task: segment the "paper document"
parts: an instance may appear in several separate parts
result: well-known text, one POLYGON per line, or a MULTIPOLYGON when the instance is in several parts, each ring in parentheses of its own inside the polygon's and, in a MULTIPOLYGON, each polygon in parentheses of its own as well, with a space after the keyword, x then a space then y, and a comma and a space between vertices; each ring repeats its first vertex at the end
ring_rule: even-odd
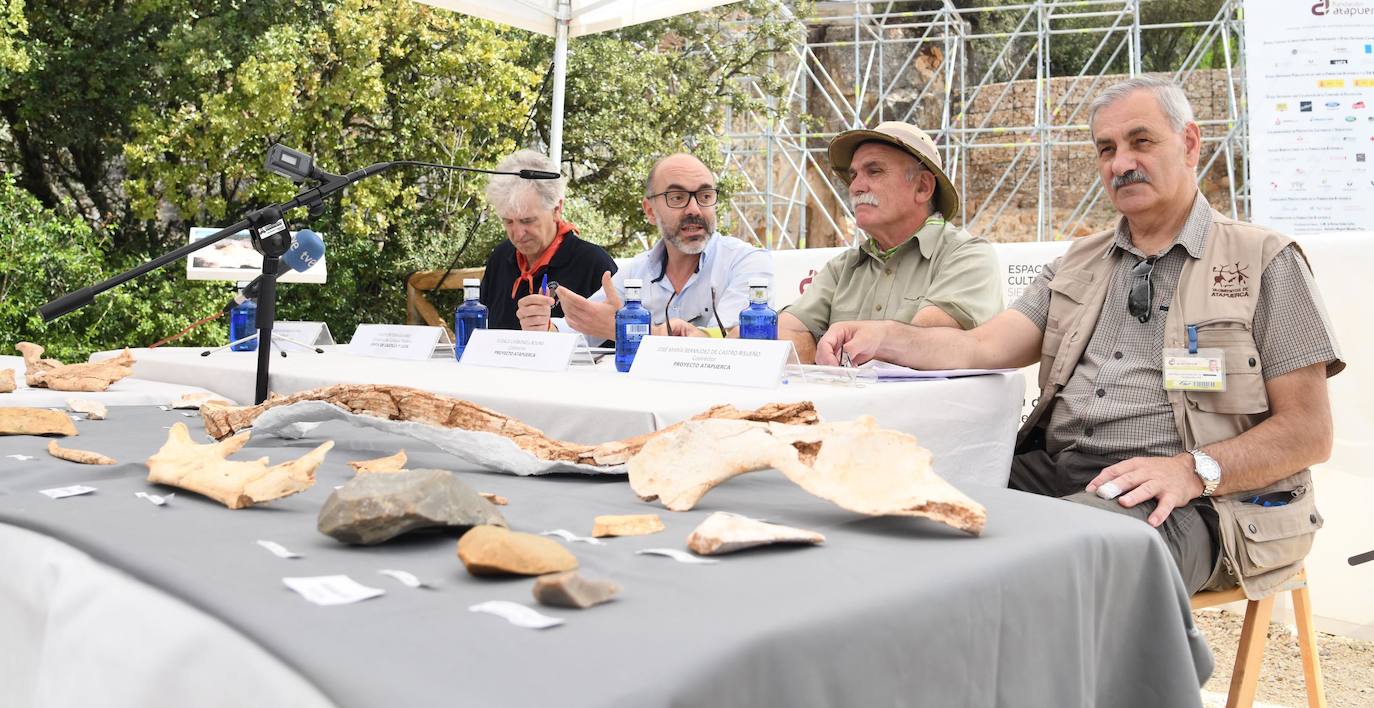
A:
POLYGON ((874 360, 857 367, 862 372, 870 372, 879 380, 905 380, 928 379, 942 379, 1008 373, 1015 369, 967 369, 921 370, 913 369, 885 362, 874 360))

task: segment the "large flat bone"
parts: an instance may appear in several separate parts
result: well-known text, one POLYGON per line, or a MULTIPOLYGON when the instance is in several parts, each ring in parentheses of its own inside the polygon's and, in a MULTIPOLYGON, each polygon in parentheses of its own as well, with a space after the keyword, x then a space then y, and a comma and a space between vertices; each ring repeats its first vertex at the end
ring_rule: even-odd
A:
POLYGON ((297 459, 269 467, 267 457, 245 462, 231 461, 225 459, 243 447, 251 437, 247 433, 215 443, 201 444, 193 442, 185 423, 175 423, 169 431, 168 441, 147 461, 149 482, 173 486, 201 494, 220 502, 230 509, 237 509, 285 497, 309 489, 315 481, 315 471, 334 444, 328 441, 297 459))
MULTIPOLYGON (((403 386, 343 384, 300 392, 290 396, 278 397, 252 407, 230 407, 207 404, 201 409, 207 432, 218 440, 252 426, 255 420, 267 411, 308 401, 324 402, 346 412, 371 416, 385 420, 413 422, 444 429, 454 429, 501 435, 537 459, 598 467, 622 465, 651 438, 673 428, 628 439, 595 445, 572 443, 550 438, 541 431, 520 421, 468 401, 403 386)), ((819 420, 811 402, 767 404, 755 410, 740 410, 730 406, 716 406, 693 419, 734 419, 809 424, 819 420)))
POLYGON ((59 360, 42 358, 43 346, 28 342, 22 342, 15 346, 22 353, 25 363, 25 378, 29 386, 63 391, 86 392, 103 392, 113 383, 132 374, 134 359, 127 348, 118 356, 103 361, 79 364, 63 365, 59 360))
POLYGON ((16 407, 0 407, 0 435, 57 435, 72 436, 78 434, 73 422, 66 412, 38 408, 16 407))
POLYGON ((775 468, 808 492, 848 510, 871 516, 896 515, 926 517, 978 536, 986 521, 986 509, 933 473, 930 453, 908 434, 878 428, 872 417, 864 416, 855 421, 804 426, 732 420, 697 420, 653 438, 628 463, 631 487, 642 499, 659 499, 669 510, 690 510, 712 488, 740 474, 775 468))

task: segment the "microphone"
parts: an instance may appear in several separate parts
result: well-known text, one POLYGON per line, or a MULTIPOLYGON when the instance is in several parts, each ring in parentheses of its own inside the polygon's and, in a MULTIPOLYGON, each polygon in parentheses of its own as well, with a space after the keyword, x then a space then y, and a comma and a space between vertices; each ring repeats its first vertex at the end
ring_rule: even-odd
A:
MULTIPOLYGON (((278 275, 282 273, 281 266, 285 266, 297 272, 304 272, 315 266, 324 255, 325 247, 322 237, 316 232, 307 228, 292 234, 292 242, 287 252, 281 257, 278 275)), ((256 300, 262 276, 260 275, 235 294, 229 303, 223 308, 226 312, 249 300, 256 300)))
POLYGON ((529 169, 521 169, 516 174, 519 178, 530 180, 549 180, 558 179, 561 177, 560 173, 529 169))

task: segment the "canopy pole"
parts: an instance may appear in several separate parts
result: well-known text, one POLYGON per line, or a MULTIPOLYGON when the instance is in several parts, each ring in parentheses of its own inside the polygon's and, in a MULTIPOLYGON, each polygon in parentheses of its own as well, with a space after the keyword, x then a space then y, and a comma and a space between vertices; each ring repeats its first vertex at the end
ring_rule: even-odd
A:
POLYGON ((561 154, 562 142, 565 86, 566 80, 569 26, 571 19, 570 0, 559 0, 555 28, 554 74, 553 83, 549 153, 551 161, 561 170, 561 154))

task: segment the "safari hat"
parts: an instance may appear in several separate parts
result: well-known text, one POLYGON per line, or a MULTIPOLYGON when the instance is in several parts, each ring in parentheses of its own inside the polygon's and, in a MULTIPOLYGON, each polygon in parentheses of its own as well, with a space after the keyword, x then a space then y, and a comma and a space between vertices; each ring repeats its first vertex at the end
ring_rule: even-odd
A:
POLYGON ((930 170, 937 180, 937 188, 934 197, 935 207, 947 220, 952 219, 958 214, 960 202, 958 192, 943 169, 940 155, 933 141, 927 133, 912 125, 898 121, 885 121, 874 128, 847 131, 836 136, 829 144, 828 155, 832 167, 846 183, 850 182, 848 172, 855 152, 861 144, 872 141, 887 143, 912 155, 930 170))

